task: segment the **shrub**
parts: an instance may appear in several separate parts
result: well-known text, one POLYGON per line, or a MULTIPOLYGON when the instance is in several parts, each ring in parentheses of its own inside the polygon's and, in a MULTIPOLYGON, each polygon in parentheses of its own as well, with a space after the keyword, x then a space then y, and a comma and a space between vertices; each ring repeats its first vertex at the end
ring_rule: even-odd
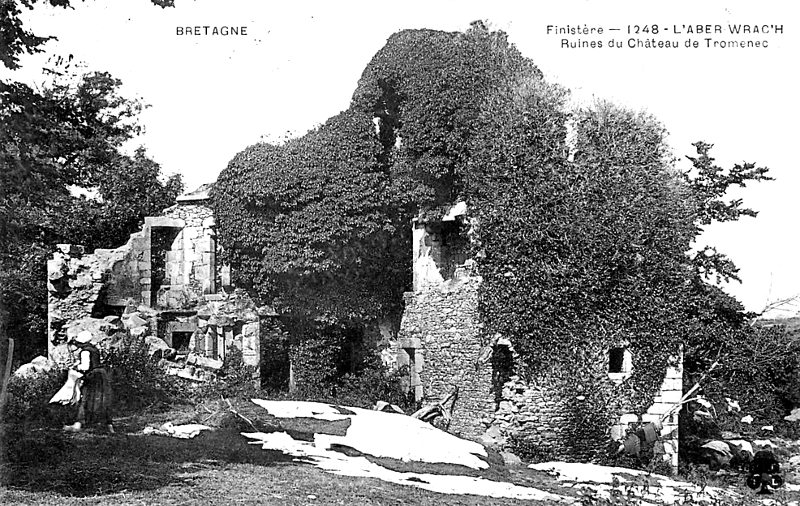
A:
POLYGON ((74 416, 73 409, 59 405, 49 405, 50 398, 59 390, 66 380, 66 370, 55 369, 37 374, 32 377, 11 376, 8 386, 8 398, 5 411, 2 415, 3 422, 11 424, 28 423, 38 424, 65 423, 74 416))
POLYGON ((403 368, 390 372, 382 365, 377 364, 363 370, 360 374, 346 374, 335 387, 336 402, 344 405, 372 409, 377 401, 384 401, 398 406, 407 413, 413 412, 417 407, 412 395, 404 393, 400 379, 408 375, 407 368, 403 368))
POLYGON ((214 398, 218 397, 247 399, 261 396, 262 392, 254 380, 258 369, 254 366, 249 366, 244 364, 241 350, 232 346, 226 353, 222 368, 218 373, 218 379, 202 385, 196 392, 201 398, 214 398))
POLYGON ((150 406, 163 406, 183 397, 186 387, 173 377, 168 375, 164 369, 150 356, 147 344, 142 340, 126 335, 109 349, 102 361, 109 368, 114 392, 114 411, 119 412, 139 409, 150 406))

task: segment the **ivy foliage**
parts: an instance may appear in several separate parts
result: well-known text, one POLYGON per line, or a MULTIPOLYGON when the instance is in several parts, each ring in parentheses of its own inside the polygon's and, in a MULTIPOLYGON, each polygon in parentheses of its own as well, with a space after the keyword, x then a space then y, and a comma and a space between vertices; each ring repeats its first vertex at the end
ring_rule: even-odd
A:
POLYGON ((392 209, 393 202, 388 190, 388 177, 378 160, 382 149, 375 133, 371 117, 358 111, 348 110, 330 119, 318 129, 283 146, 261 144, 253 146, 238 154, 220 176, 215 186, 213 204, 219 225, 221 242, 229 254, 238 285, 250 287, 279 306, 312 317, 324 316, 343 320, 356 319, 363 314, 384 314, 396 308, 407 276, 404 255, 407 226, 392 209))
POLYGON ((218 178, 212 201, 218 219, 221 243, 228 252, 237 282, 251 287, 287 313, 305 314, 310 318, 323 316, 342 321, 375 321, 400 312, 403 292, 410 286, 410 220, 420 209, 450 204, 463 187, 483 101, 500 83, 524 75, 539 80, 540 72, 511 46, 502 32, 490 32, 478 23, 465 33, 447 33, 428 30, 406 30, 393 35, 365 68, 349 108, 318 128, 283 145, 258 144, 238 153, 218 178))
MULTIPOLYGON (((483 280, 479 296, 486 343, 497 334, 509 337, 523 359, 524 375, 553 379, 565 398, 583 397, 588 408, 575 409, 576 420, 613 415, 616 409, 636 409, 649 405, 672 358, 683 345, 689 361, 704 362, 708 353, 702 342, 732 347, 746 317, 734 299, 709 289, 704 277, 736 275, 731 262, 713 249, 691 254, 693 241, 711 221, 732 220, 756 213, 724 198, 729 187, 767 179, 767 169, 745 164, 726 171, 714 165, 709 144, 697 143, 692 172, 681 173, 667 144, 665 128, 652 116, 601 102, 577 111, 568 110, 565 89, 545 81, 536 66, 517 51, 502 32, 491 32, 479 21, 463 34, 411 29, 393 35, 365 68, 348 109, 304 136, 281 145, 258 144, 239 153, 221 174, 213 196, 222 241, 239 279, 287 312, 342 321, 372 321, 400 308, 400 293, 410 286, 409 221, 422 213, 435 216, 445 206, 463 198, 478 224, 474 248, 483 280), (597 389, 598 374, 602 374, 602 349, 627 346, 637 364, 632 377, 620 387, 597 389)), ((598 446, 607 423, 595 423, 598 446)))

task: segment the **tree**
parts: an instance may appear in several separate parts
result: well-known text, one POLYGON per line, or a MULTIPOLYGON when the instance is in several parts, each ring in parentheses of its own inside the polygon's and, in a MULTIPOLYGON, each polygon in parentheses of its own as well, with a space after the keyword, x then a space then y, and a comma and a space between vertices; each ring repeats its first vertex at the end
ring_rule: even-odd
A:
MULTIPOLYGON (((56 38, 52 36, 39 36, 26 29, 20 17, 23 7, 30 10, 38 4, 48 4, 53 7, 70 8, 72 4, 71 0, 1 0, 0 5, 0 61, 7 69, 16 69, 20 67, 19 58, 23 53, 32 54, 42 51, 41 46, 48 41, 56 38)), ((163 8, 174 7, 174 0, 149 0, 154 4, 163 8)))
POLYGON ((332 118, 319 128, 282 146, 259 144, 239 153, 220 176, 215 186, 213 204, 219 225, 221 242, 230 255, 238 286, 248 286, 268 300, 274 300, 283 310, 312 318, 325 317, 341 320, 369 320, 372 315, 384 315, 398 310, 403 283, 407 275, 403 257, 406 223, 397 221, 397 215, 390 212, 394 202, 387 190, 388 179, 378 159, 382 148, 374 133, 374 126, 369 115, 350 109, 332 118))
MULTIPOLYGON (((31 358, 45 349, 47 302, 45 287, 47 258, 55 242, 83 243, 90 248, 119 246, 145 215, 156 213, 173 202, 182 185, 177 175, 161 183, 159 167, 140 149, 132 158, 121 151, 122 145, 140 132, 136 119, 143 106, 139 101, 126 98, 119 94, 120 81, 101 71, 77 76, 68 61, 62 61, 53 74, 62 76, 38 91, 22 83, 6 80, 0 81, 0 240, 0 298, 6 309, 5 329, 8 335, 17 339, 20 361, 31 358), (96 189, 97 201, 72 195, 75 188, 96 189)), ((36 36, 25 30, 19 18, 20 6, 31 8, 38 2, 26 0, 20 3, 7 1, 0 3, 0 39, 4 45, 2 63, 9 68, 17 68, 19 54, 36 52, 48 38, 36 36)), ((52 6, 68 7, 68 1, 50 0, 52 6)))

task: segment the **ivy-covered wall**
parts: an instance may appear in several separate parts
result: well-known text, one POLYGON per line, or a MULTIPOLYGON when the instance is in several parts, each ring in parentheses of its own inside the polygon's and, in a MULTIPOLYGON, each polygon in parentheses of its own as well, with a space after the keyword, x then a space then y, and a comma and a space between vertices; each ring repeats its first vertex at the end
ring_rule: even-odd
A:
MULTIPOLYGON (((580 349, 568 357, 555 350, 548 366, 534 371, 516 352, 511 341, 499 334, 487 336, 480 313, 479 294, 484 280, 475 272, 474 262, 468 259, 451 271, 452 257, 463 258, 464 251, 444 251, 439 227, 414 221, 414 291, 405 294, 405 307, 398 339, 393 346, 397 353, 397 365, 409 367, 407 386, 424 403, 442 401, 457 388, 458 392, 452 412, 451 431, 464 437, 478 439, 532 460, 558 459, 584 461, 601 461, 613 456, 620 442, 649 422, 658 422, 661 439, 654 451, 665 455, 669 465, 677 467, 677 419, 673 416, 664 416, 680 399, 682 388, 680 368, 668 367, 658 350, 636 346, 624 339, 615 340, 584 338, 580 349), (625 359, 612 364, 610 352, 612 348, 625 359)), ((531 335, 530 345, 548 342, 531 335)), ((548 350, 540 350, 545 357, 548 350)))

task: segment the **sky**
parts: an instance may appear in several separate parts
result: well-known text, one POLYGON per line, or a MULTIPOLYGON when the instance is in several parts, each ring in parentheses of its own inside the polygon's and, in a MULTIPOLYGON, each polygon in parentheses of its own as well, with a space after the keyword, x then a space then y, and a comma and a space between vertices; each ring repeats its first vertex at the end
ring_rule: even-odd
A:
MULTIPOLYGON (((738 193, 760 216, 710 227, 700 238, 697 245, 712 244, 738 264, 742 281, 724 286, 750 310, 761 311, 770 304, 800 294, 800 272, 795 237, 800 181, 794 152, 800 115, 796 61, 800 52, 800 7, 793 1, 626 1, 622 0, 500 1, 415 0, 391 3, 352 1, 175 0, 176 8, 163 9, 145 0, 73 0, 73 10, 40 6, 23 17, 36 34, 57 36, 45 46, 47 53, 24 58, 16 79, 37 83, 50 55, 72 55, 90 70, 105 70, 124 81, 123 93, 149 104, 140 119, 146 131, 135 143, 144 145, 165 173, 182 173, 188 190, 213 180, 237 152, 258 141, 277 141, 304 133, 347 107, 362 70, 393 32, 411 27, 463 32, 473 20, 484 20, 490 28, 504 30, 512 42, 543 71, 547 79, 571 89, 572 104, 580 107, 600 98, 655 115, 670 132, 669 141, 684 170, 691 166, 684 156, 693 154, 691 143, 702 139, 715 145, 712 154, 722 168, 746 161, 769 167, 775 181, 756 184, 738 193), (237 27, 247 35, 185 35, 186 27, 237 27), (730 25, 758 27, 759 33, 731 35, 730 25), (678 48, 627 47, 653 43, 678 43, 678 48), (732 42, 759 43, 768 47, 730 47, 732 42), (576 28, 590 33, 568 33, 576 28)), ((772 314, 787 316, 800 312, 800 304, 772 314)))

